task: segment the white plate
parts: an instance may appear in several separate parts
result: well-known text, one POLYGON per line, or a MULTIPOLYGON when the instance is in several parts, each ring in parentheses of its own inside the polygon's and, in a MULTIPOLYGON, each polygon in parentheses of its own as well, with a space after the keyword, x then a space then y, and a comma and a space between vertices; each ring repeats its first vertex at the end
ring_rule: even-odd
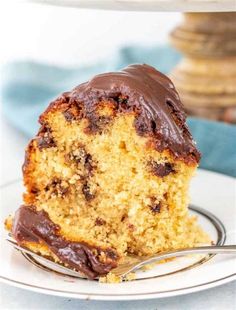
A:
POLYGON ((75 7, 84 8, 90 8, 111 10, 134 11, 160 11, 164 12, 166 11, 177 12, 175 11, 182 12, 225 12, 236 11, 236 5, 235 0, 28 0, 28 1, 54 5, 75 7))
MULTIPOLYGON (((210 257, 188 257, 180 258, 166 264, 162 264, 147 272, 139 272, 135 281, 119 283, 120 284, 104 284, 83 279, 77 279, 55 273, 34 264, 24 257, 21 253, 16 251, 4 240, 7 235, 1 224, 1 233, 2 239, 0 251, 0 280, 11 285, 42 293, 53 295, 75 298, 105 300, 124 300, 145 299, 167 297, 199 291, 222 284, 229 282, 236 278, 236 257, 229 255, 218 255, 210 257)), ((194 178, 191 189, 192 201, 193 205, 200 206, 204 210, 197 211, 200 223, 211 236, 216 243, 236 244, 236 214, 235 179, 218 174, 202 170, 199 170, 197 176, 194 178)), ((2 187, 1 192, 2 203, 1 210, 2 222, 8 214, 14 212, 21 202, 21 195, 22 189, 21 182, 17 181, 2 187)))

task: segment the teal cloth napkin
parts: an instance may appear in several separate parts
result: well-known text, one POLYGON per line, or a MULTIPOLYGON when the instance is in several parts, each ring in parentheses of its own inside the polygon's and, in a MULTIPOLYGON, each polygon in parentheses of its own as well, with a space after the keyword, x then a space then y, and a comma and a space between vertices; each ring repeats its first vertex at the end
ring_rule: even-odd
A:
MULTIPOLYGON (((94 75, 99 73, 117 70, 132 63, 148 63, 164 73, 168 73, 177 63, 180 59, 180 55, 174 50, 167 46, 146 48, 138 46, 122 48, 116 55, 102 63, 90 66, 75 68, 64 68, 38 63, 26 61, 9 63, 2 67, 0 89, 1 95, 2 109, 5 116, 12 125, 30 137, 34 135, 38 128, 37 118, 41 113, 47 107, 48 103, 61 93, 71 89, 82 82, 86 81, 94 75)), ((199 119, 189 118, 188 123, 192 133, 202 154, 201 167, 207 169, 230 175, 236 177, 236 126, 222 123, 203 120, 199 119)))

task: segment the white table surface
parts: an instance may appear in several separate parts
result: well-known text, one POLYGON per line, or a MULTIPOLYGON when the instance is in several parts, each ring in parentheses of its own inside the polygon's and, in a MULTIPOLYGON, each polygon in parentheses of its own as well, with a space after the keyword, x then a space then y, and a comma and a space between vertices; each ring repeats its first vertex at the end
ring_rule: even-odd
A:
POLYGON ((139 301, 123 301, 119 302, 109 301, 104 302, 102 301, 92 301, 80 300, 44 295, 27 291, 17 288, 11 287, 7 285, 0 284, 1 296, 0 308, 3 310, 13 309, 32 310, 36 309, 41 310, 58 310, 62 309, 69 310, 73 309, 82 310, 122 310, 144 310, 206 310, 232 310, 236 309, 236 281, 226 284, 222 286, 206 290, 201 292, 180 296, 168 298, 139 301))
MULTIPOLYGON (((156 299, 147 301, 111 302, 75 300, 61 297, 49 296, 9 286, 4 284, 0 284, 0 309, 4 310, 13 309, 26 310, 41 309, 45 310, 54 309, 67 309, 65 310, 76 309, 81 310, 86 309, 97 310, 134 309, 157 310, 161 309, 172 310, 178 309, 185 310, 212 310, 222 309, 232 310, 236 309, 236 281, 225 285, 210 289, 201 292, 180 296, 162 299, 156 299)), ((23 161, 24 153, 24 149, 28 139, 11 127, 4 118, 0 114, 0 122, 1 126, 0 130, 1 152, 1 174, 0 185, 21 177, 21 165, 23 161)))

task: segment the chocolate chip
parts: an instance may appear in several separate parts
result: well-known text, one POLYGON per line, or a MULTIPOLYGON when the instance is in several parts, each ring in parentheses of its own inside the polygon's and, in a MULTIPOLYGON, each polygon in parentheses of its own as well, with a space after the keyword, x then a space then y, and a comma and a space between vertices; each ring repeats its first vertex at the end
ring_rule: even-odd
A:
POLYGON ((107 257, 113 260, 116 260, 118 257, 116 253, 116 252, 111 249, 107 249, 109 250, 106 250, 106 253, 107 257))
POLYGON ((75 115, 69 110, 65 111, 64 110, 63 114, 66 120, 66 121, 71 122, 73 120, 75 120, 75 115))
POLYGON ((88 173, 91 174, 92 171, 94 167, 93 168, 92 161, 92 157, 91 155, 87 153, 85 157, 84 164, 84 166, 88 173))
POLYGON ((87 154, 84 148, 83 147, 79 147, 79 148, 74 151, 73 151, 66 155, 66 160, 74 161, 74 162, 78 164, 84 161, 87 154))
POLYGON ((86 171, 85 171, 87 175, 92 175, 92 171, 95 167, 95 165, 92 159, 92 158, 91 154, 87 153, 84 147, 82 146, 76 150, 65 155, 65 159, 68 163, 68 161, 72 161, 78 164, 82 164, 84 167, 86 171))
POLYGON ((151 126, 154 133, 156 129, 156 122, 152 120, 151 122, 151 126))
POLYGON ((61 113, 64 115, 66 121, 68 122, 72 122, 74 120, 79 120, 82 116, 82 109, 81 105, 76 102, 72 102, 74 101, 73 98, 70 98, 70 104, 68 108, 61 113))
POLYGON ((126 218, 127 220, 127 215, 123 215, 121 218, 121 222, 123 222, 126 218))
POLYGON ((55 195, 58 196, 63 197, 68 193, 69 189, 69 187, 65 186, 62 185, 62 180, 59 179, 59 178, 55 178, 45 187, 45 191, 47 192, 49 191, 51 195, 55 195))
POLYGON ((140 136, 144 136, 148 133, 153 130, 151 127, 150 121, 149 124, 141 115, 137 117, 136 117, 134 121, 134 126, 137 132, 140 136))
POLYGON ((46 134, 46 135, 39 137, 38 138, 38 146, 40 150, 44 149, 45 148, 55 147, 56 145, 52 137, 51 137, 46 134))
POLYGON ((127 107, 128 100, 128 96, 124 96, 121 94, 119 94, 119 95, 113 98, 117 103, 119 107, 119 110, 124 109, 127 107))
POLYGON ((107 223, 106 222, 104 219, 103 219, 99 217, 97 219, 96 217, 95 224, 97 226, 101 226, 107 223))
POLYGON ((155 204, 154 204, 150 206, 149 205, 150 210, 154 213, 160 213, 162 205, 161 207, 161 203, 157 203, 155 204))
POLYGON ((85 182, 82 187, 82 193, 84 194, 85 198, 87 201, 92 201, 90 200, 94 199, 95 195, 90 192, 90 187, 88 183, 86 182, 85 182))
POLYGON ((50 127, 44 125, 40 130, 37 139, 38 148, 41 150, 45 148, 56 147, 56 143, 55 142, 52 134, 51 129, 50 127))
POLYGON ((68 187, 63 187, 61 186, 59 190, 59 195, 64 197, 67 193, 68 193, 69 189, 68 187))
POLYGON ((39 191, 40 190, 35 187, 32 187, 30 191, 32 194, 37 195, 39 191))
POLYGON ((148 163, 148 167, 149 165, 151 169, 151 172, 155 175, 159 177, 163 177, 169 175, 171 173, 175 172, 174 168, 173 170, 173 165, 170 163, 158 163, 154 161, 151 161, 148 163))
POLYGON ((135 227, 133 224, 129 223, 128 225, 128 229, 132 231, 136 228, 135 227))
POLYGON ((106 126, 110 123, 111 119, 111 117, 105 116, 90 115, 88 116, 89 124, 85 130, 85 133, 90 134, 94 134, 98 133, 101 134, 106 126))

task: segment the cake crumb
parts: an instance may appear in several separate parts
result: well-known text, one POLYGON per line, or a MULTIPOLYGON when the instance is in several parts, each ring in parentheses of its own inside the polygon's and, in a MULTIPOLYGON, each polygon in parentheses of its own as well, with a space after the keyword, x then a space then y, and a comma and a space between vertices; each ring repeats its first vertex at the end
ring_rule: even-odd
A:
POLYGON ((107 275, 99 278, 99 282, 102 283, 121 283, 123 281, 131 281, 136 279, 136 274, 133 272, 128 273, 125 277, 118 276, 114 274, 111 272, 110 271, 107 275))
POLYGON ((136 280, 136 273, 135 272, 131 272, 129 273, 124 277, 124 281, 129 281, 136 280))
POLYGON ((99 278, 99 282, 102 283, 118 283, 122 282, 122 278, 118 276, 117 276, 111 272, 109 272, 106 276, 100 277, 99 278))

